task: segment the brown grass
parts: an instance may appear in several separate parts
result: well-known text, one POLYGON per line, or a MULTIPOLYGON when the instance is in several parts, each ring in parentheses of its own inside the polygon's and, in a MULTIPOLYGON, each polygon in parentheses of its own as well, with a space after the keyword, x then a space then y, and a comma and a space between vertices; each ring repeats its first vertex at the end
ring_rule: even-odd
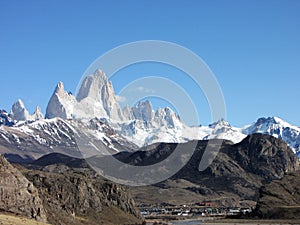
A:
MULTIPOLYGON (((6 214, 0 214, 0 225, 46 225, 46 223, 37 222, 36 220, 29 219, 27 218, 14 215, 6 214)), ((47 225, 49 225, 48 223, 47 225)))

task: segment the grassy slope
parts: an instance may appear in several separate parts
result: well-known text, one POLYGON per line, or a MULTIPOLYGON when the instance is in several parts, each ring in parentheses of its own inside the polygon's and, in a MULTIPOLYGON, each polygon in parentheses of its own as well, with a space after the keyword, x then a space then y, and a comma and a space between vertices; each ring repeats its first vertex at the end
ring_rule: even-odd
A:
POLYGON ((22 217, 14 215, 8 214, 0 214, 0 225, 26 225, 46 225, 46 223, 37 222, 36 220, 29 219, 22 217))

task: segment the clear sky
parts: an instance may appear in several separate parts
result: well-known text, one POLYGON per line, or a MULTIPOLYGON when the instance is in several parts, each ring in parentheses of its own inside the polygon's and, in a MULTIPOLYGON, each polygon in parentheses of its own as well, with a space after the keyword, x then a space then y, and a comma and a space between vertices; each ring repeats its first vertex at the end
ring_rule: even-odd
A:
MULTIPOLYGON (((111 0, 101 1, 60 1, 56 0, 42 1, 26 1, 0 0, 0 72, 1 76, 0 101, 0 108, 10 110, 11 106, 18 98, 22 99, 28 109, 32 113, 36 105, 40 105, 45 113, 48 101, 58 81, 63 81, 67 90, 74 92, 86 68, 98 57, 113 48, 129 42, 143 40, 161 40, 173 42, 190 49, 202 58, 214 73, 223 91, 227 108, 227 119, 232 125, 241 126, 254 122, 260 116, 278 116, 291 123, 300 126, 299 116, 300 106, 298 101, 300 81, 300 0, 269 0, 261 1, 249 0, 173 1, 145 1, 115 1, 111 0)), ((165 74, 164 70, 158 66, 154 69, 147 65, 142 69, 138 66, 129 73, 132 75, 112 80, 117 92, 127 83, 139 76, 165 74)), ((209 110, 203 96, 195 92, 193 98, 197 103, 200 119, 203 124, 211 123, 209 110)), ((165 75, 176 82, 176 70, 173 74, 165 75)), ((187 82, 181 86, 190 88, 187 82)))

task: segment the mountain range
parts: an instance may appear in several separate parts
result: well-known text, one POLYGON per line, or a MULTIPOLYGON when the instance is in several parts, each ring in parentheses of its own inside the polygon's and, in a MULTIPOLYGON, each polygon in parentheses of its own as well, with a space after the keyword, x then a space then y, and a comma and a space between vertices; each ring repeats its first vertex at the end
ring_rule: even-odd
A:
POLYGON ((0 110, 0 133, 0 153, 4 154, 19 155, 24 159, 29 158, 35 159, 43 155, 53 152, 59 152, 74 156, 80 156, 80 145, 87 147, 103 154, 116 153, 120 151, 135 151, 141 147, 160 142, 177 143, 182 143, 195 140, 225 139, 237 144, 249 135, 256 133, 266 134, 284 140, 300 158, 300 128, 292 125, 277 117, 260 118, 255 122, 241 128, 233 127, 223 119, 207 126, 197 126, 191 127, 185 124, 171 108, 160 108, 155 111, 149 101, 140 102, 135 106, 131 107, 127 106, 121 107, 114 92, 113 86, 103 71, 99 69, 92 75, 85 77, 76 96, 66 91, 62 82, 58 83, 50 99, 44 117, 39 106, 31 116, 20 98, 12 107, 10 114, 4 110, 0 110))

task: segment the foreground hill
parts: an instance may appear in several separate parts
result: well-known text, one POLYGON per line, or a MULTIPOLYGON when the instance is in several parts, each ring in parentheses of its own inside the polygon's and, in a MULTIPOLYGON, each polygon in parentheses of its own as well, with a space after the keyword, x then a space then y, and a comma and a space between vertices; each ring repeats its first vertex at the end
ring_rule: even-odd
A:
POLYGON ((31 219, 34 219, 53 224, 67 225, 100 224, 130 224, 141 223, 142 219, 138 211, 136 210, 134 202, 128 192, 121 186, 105 180, 96 176, 91 172, 81 168, 73 169, 69 167, 61 165, 54 166, 54 168, 41 166, 40 168, 49 172, 45 172, 38 170, 29 170, 17 164, 18 170, 10 164, 0 155, 0 192, 1 196, 0 209, 2 212, 6 212, 24 216, 31 219))
POLYGON ((0 155, 0 211, 2 211, 16 214, 40 221, 45 222, 47 221, 46 215, 42 201, 39 196, 38 190, 34 186, 24 175, 10 164, 4 157, 0 155))
POLYGON ((27 170, 23 170, 24 175, 38 188, 44 206, 47 213, 48 221, 54 224, 74 224, 78 225, 83 224, 131 224, 141 222, 141 218, 138 212, 135 208, 134 203, 127 191, 122 187, 109 181, 94 177, 90 174, 86 174, 82 171, 63 171, 63 173, 55 173, 27 170))
POLYGON ((280 180, 276 180, 265 186, 261 188, 260 193, 260 198, 257 207, 255 211, 255 215, 262 218, 281 219, 300 219, 300 171, 295 172, 287 174, 280 180))
MULTIPOLYGON (((259 188, 265 184, 275 179, 279 179, 283 177, 285 173, 295 171, 299 169, 299 161, 297 157, 285 142, 268 135, 256 134, 249 136, 240 143, 236 144, 226 141, 224 141, 221 149, 211 165, 205 170, 201 172, 198 170, 200 162, 207 144, 213 144, 212 141, 199 141, 193 156, 185 166, 175 175, 168 180, 152 186, 132 188, 133 194, 139 204, 148 203, 152 204, 156 202, 175 204, 183 204, 188 202, 213 201, 218 205, 229 206, 254 206, 259 196, 259 188)), ((147 151, 141 151, 129 154, 120 153, 117 157, 123 161, 136 165, 146 165, 155 161, 160 161, 173 151, 176 145, 172 144, 161 144, 147 151)))

